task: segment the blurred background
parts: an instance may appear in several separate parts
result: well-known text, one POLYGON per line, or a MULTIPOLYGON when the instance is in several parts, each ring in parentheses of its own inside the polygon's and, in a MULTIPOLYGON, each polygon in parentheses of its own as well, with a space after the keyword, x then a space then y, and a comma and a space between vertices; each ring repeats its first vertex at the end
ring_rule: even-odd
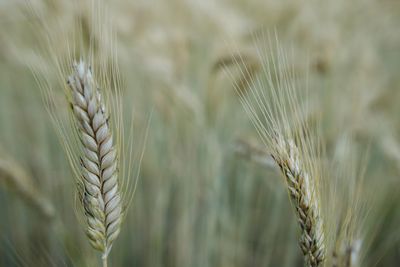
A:
MULTIPOLYGON (((246 67, 251 75, 257 75, 262 67, 254 46, 263 46, 262 32, 271 31, 278 35, 282 49, 294 53, 289 62, 298 77, 307 77, 311 106, 308 121, 321 116, 321 138, 324 142, 327 161, 342 160, 343 140, 351 137, 350 150, 362 156, 368 153, 362 197, 366 207, 360 222, 360 236, 364 241, 359 266, 399 266, 400 258, 400 74, 400 2, 396 0, 311 1, 295 0, 201 0, 136 0, 116 0, 107 4, 107 11, 112 19, 121 77, 124 82, 124 105, 135 110, 135 137, 141 143, 151 110, 152 116, 137 190, 120 235, 110 255, 110 266, 175 267, 303 266, 303 260, 298 244, 298 226, 279 172, 271 163, 237 96, 232 80, 243 90, 247 90, 246 77, 240 69, 246 67), (225 65, 233 75, 230 79, 224 71, 225 65), (240 64, 235 64, 235 58, 240 57, 240 64)), ((27 10, 25 1, 0 0, 0 266, 99 266, 98 254, 91 248, 75 215, 74 184, 67 160, 44 106, 40 90, 29 67, 43 65, 35 49, 39 45, 34 25, 35 17, 27 10)), ((56 20, 61 22, 66 31, 78 20, 86 32, 94 28, 84 9, 76 8, 70 1, 32 0, 30 4, 50 26, 56 20)), ((348 187, 345 182, 338 187, 338 199, 342 188, 348 187)))

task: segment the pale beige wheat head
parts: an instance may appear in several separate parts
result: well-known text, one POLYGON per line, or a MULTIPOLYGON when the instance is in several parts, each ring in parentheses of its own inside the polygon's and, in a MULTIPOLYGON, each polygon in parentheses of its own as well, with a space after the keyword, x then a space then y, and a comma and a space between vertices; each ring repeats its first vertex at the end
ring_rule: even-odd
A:
POLYGON ((80 192, 80 199, 82 204, 87 225, 86 232, 92 246, 101 252, 106 260, 114 241, 120 232, 120 226, 122 215, 121 200, 118 182, 118 163, 117 152, 113 142, 113 137, 109 123, 109 119, 107 115, 100 91, 97 87, 92 75, 91 68, 82 61, 73 64, 74 72, 68 79, 68 85, 71 91, 71 97, 70 102, 74 118, 78 131, 82 151, 81 162, 81 180, 82 188, 80 192))

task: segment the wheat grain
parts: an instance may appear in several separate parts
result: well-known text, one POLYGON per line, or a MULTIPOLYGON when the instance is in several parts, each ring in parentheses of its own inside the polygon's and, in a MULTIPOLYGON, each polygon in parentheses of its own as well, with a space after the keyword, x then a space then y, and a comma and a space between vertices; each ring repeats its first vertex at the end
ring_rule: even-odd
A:
POLYGON ((70 102, 76 124, 79 132, 80 142, 83 154, 81 158, 81 179, 83 187, 80 193, 81 202, 83 206, 87 224, 86 233, 92 246, 96 249, 102 252, 102 256, 105 266, 106 264, 108 255, 114 242, 120 231, 120 225, 122 216, 121 199, 118 184, 118 174, 117 169, 118 165, 117 152, 113 142, 113 136, 109 125, 109 121, 101 95, 100 91, 97 87, 92 75, 91 68, 82 61, 78 63, 74 63, 74 72, 68 79, 68 84, 71 91, 71 97, 70 102))

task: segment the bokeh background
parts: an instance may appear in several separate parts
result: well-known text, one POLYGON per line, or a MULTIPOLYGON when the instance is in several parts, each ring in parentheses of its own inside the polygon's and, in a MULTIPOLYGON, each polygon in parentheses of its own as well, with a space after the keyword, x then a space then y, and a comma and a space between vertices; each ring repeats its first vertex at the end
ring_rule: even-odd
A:
MULTIPOLYGON (((137 190, 122 230, 110 256, 110 266, 173 267, 303 266, 303 259, 297 242, 298 227, 279 172, 268 161, 264 149, 238 99, 232 80, 225 74, 223 66, 227 67, 242 90, 246 90, 245 78, 240 70, 244 66, 255 76, 262 68, 254 47, 263 45, 263 32, 276 32, 281 48, 293 52, 290 63, 298 76, 308 78, 311 107, 308 120, 321 117, 321 138, 324 142, 327 162, 339 157, 346 140, 351 137, 350 150, 362 156, 368 154, 363 185, 363 201, 368 204, 359 228, 363 239, 361 266, 399 266, 400 258, 400 74, 400 2, 396 0, 311 1, 295 0, 220 0, 145 0, 116 0, 106 4, 115 32, 119 66, 124 85, 123 91, 125 107, 134 108, 137 143, 145 142, 142 134, 152 114, 137 190), (240 64, 234 64, 235 55, 241 58, 240 64)), ((35 15, 27 11, 26 1, 0 0, 0 266, 99 266, 98 254, 91 248, 75 215, 74 184, 67 160, 44 106, 40 90, 29 67, 44 65, 37 53, 38 41, 35 15)), ((67 1, 31 0, 30 4, 50 26, 55 21, 62 21, 66 31, 78 21, 88 33, 93 27, 87 11, 67 1)))

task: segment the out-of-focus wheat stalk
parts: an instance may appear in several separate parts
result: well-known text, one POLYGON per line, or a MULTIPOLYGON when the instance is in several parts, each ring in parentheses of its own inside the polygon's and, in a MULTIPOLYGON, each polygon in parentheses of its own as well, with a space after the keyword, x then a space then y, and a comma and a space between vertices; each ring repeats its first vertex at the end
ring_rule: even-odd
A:
POLYGON ((387 157, 395 163, 398 171, 400 174, 400 145, 399 143, 393 135, 388 134, 382 138, 381 145, 383 148, 383 150, 387 157))
POLYGON ((25 200, 27 204, 35 208, 42 216, 48 220, 53 218, 55 212, 54 208, 52 204, 49 200, 45 198, 42 192, 40 192, 39 187, 32 179, 22 167, 12 160, 3 158, 0 158, 0 181, 3 180, 7 184, 9 188, 17 193, 21 198, 25 200))
POLYGON ((345 243, 339 248, 333 252, 332 267, 354 267, 359 266, 359 256, 362 243, 363 242, 359 239, 360 240, 355 240, 349 243, 345 243))
POLYGON ((357 158, 355 144, 351 141, 350 137, 344 134, 336 143, 335 148, 335 152, 332 161, 333 175, 328 184, 330 205, 332 210, 329 219, 333 235, 331 239, 334 241, 332 249, 332 259, 331 266, 336 267, 355 267, 362 266, 362 262, 366 247, 370 241, 366 234, 366 221, 369 216, 367 210, 371 211, 375 209, 374 197, 366 191, 365 184, 366 162, 366 157, 361 161, 357 158))
POLYGON ((255 162, 266 168, 270 169, 271 168, 276 167, 275 163, 273 159, 270 154, 266 151, 264 146, 258 145, 248 141, 249 140, 241 139, 235 143, 235 153, 239 155, 240 156, 255 162))

